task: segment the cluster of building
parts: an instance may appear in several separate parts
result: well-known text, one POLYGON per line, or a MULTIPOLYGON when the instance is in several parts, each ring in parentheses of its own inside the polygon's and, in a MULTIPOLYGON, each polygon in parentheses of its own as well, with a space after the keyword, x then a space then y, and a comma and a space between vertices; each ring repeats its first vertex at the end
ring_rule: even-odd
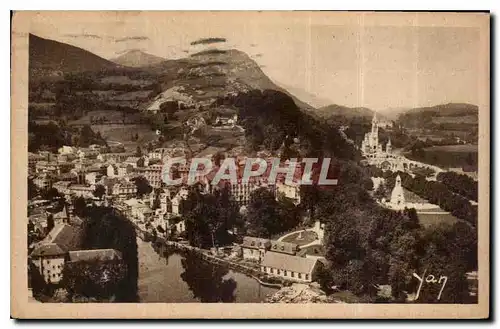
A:
MULTIPOLYGON (((149 227, 166 231, 174 229, 179 233, 185 230, 184 222, 179 218, 182 214, 182 201, 188 197, 188 186, 184 184, 179 186, 169 186, 163 183, 163 163, 170 158, 184 157, 189 160, 188 152, 182 147, 158 148, 140 156, 133 153, 107 153, 99 145, 92 145, 88 148, 61 147, 56 154, 43 151, 29 154, 30 164, 29 175, 39 189, 54 188, 69 201, 76 197, 93 198, 121 210, 141 228, 149 227), (152 188, 151 193, 138 197, 138 186, 134 180, 139 177, 144 177, 152 188), (99 185, 103 195, 95 193, 99 185)), ((203 193, 213 193, 215 189, 227 187, 230 194, 240 207, 247 207, 251 193, 262 186, 268 189, 278 198, 282 196, 289 198, 296 204, 300 203, 300 184, 287 184, 283 176, 274 184, 268 184, 265 174, 260 177, 252 177, 247 181, 242 181, 243 168, 246 163, 246 157, 239 157, 238 181, 222 181, 216 187, 210 183, 213 178, 210 174, 195 177, 203 193)), ((190 167, 186 164, 180 164, 173 168, 173 174, 187 181, 190 167)), ((211 158, 215 155, 209 154, 204 157, 211 158)))
MULTIPOLYGON (((311 282, 315 280, 318 269, 323 265, 324 258, 321 253, 316 255, 305 250, 301 250, 298 244, 254 237, 243 237, 243 243, 236 248, 236 253, 245 260, 259 263, 260 271, 271 276, 280 277, 288 280, 302 282, 311 282)), ((317 245, 316 248, 322 249, 322 245, 317 245)))

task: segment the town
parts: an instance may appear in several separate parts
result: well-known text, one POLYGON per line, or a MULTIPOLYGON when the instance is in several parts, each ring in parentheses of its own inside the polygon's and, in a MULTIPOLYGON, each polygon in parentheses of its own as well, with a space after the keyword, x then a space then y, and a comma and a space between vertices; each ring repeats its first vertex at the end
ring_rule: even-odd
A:
MULTIPOLYGON (((33 265, 32 270, 39 272, 47 285, 61 286, 65 267, 88 261, 109 262, 123 261, 121 251, 113 249, 82 249, 82 240, 85 236, 82 209, 91 205, 115 209, 132 223, 140 239, 201 253, 206 261, 226 264, 256 279, 260 284, 271 287, 287 286, 293 283, 308 283, 320 281, 328 262, 325 257, 325 224, 318 218, 302 218, 267 239, 261 234, 243 235, 238 231, 249 232, 233 220, 229 226, 224 226, 230 239, 214 239, 214 229, 208 243, 198 243, 193 238, 195 227, 186 222, 186 215, 192 208, 186 205, 190 195, 220 195, 221 191, 227 191, 229 199, 237 209, 235 216, 244 216, 251 201, 259 196, 253 192, 265 190, 278 202, 288 202, 291 208, 301 206, 301 185, 295 181, 286 179, 286 169, 279 173, 276 182, 272 183, 267 180, 271 165, 263 175, 253 175, 242 180, 248 158, 241 156, 237 159, 237 180, 226 179, 212 185, 213 173, 202 171, 197 175, 190 174, 191 167, 182 160, 172 167, 172 171, 183 184, 170 186, 164 182, 164 164, 183 156, 189 157, 188 152, 177 148, 156 148, 144 154, 138 149, 136 153, 124 152, 109 152, 109 148, 101 145, 91 145, 87 148, 64 146, 60 147, 57 154, 44 151, 29 154, 29 197, 28 212, 29 258, 33 265)), ((410 170, 426 168, 432 171, 428 179, 436 181, 436 175, 442 171, 439 167, 423 164, 392 153, 390 139, 384 151, 378 139, 379 122, 374 116, 371 129, 362 141, 361 151, 368 165, 384 172, 410 172, 410 177, 415 177, 410 170)), ((415 202, 406 201, 401 176, 397 175, 387 199, 383 197, 377 200, 382 207, 398 211, 413 208, 422 214, 435 212, 440 206, 423 201, 415 202)), ((385 178, 372 177, 375 192, 385 183, 385 178)), ((209 162, 217 158, 225 158, 223 154, 209 154, 204 157, 209 162)), ((292 172, 293 176, 301 178, 301 170, 292 172)))
MULTIPOLYGON (((468 74, 476 74, 470 57, 445 62, 443 58, 463 55, 450 40, 476 55, 478 36, 460 29, 420 29, 413 25, 382 28, 371 26, 327 24, 311 32, 310 47, 304 47, 300 32, 310 29, 311 20, 305 19, 295 24, 255 24, 257 43, 249 42, 249 34, 238 22, 212 36, 198 34, 185 37, 183 27, 194 23, 189 19, 167 25, 176 35, 169 39, 150 24, 126 21, 124 35, 107 36, 95 29, 95 39, 85 35, 74 39, 53 30, 40 13, 29 35, 29 57, 27 205, 27 266, 30 300, 40 302, 85 303, 427 303, 478 304, 478 231, 487 211, 480 205, 479 180, 479 142, 484 131, 479 128, 479 112, 486 110, 468 74), (455 71, 459 62, 468 75, 448 76, 443 66, 455 71), (280 43, 268 33, 292 33, 280 43), (414 74, 416 57, 420 69, 440 76, 414 74), (143 39, 123 38, 144 29, 143 39), (413 47, 412 37, 419 37, 421 47, 413 47), (293 49, 292 56, 275 56, 293 49), (238 37, 228 35, 228 30, 238 31, 238 37), (109 40, 104 47, 95 40, 109 40), (440 47, 423 47, 437 43, 440 47)), ((223 14, 206 15, 208 27, 220 27, 224 19, 210 20, 223 14)), ((148 19, 164 25, 166 13, 148 19)), ((93 28, 89 20, 77 25, 93 28)))

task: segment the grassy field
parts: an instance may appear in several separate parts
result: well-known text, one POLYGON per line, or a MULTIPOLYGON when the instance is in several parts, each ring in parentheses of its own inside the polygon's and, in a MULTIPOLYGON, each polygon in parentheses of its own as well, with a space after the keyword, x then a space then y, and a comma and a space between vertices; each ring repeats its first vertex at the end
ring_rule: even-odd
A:
POLYGON ((413 203, 427 203, 428 201, 422 198, 416 194, 407 189, 403 188, 406 202, 413 203))
POLYGON ((444 214, 418 214, 419 221, 421 225, 425 228, 432 228, 432 227, 440 224, 443 223, 447 225, 452 225, 458 221, 458 219, 452 215, 450 214, 442 213, 444 214))
POLYGON ((456 152, 477 153, 478 151, 478 145, 468 144, 463 144, 461 145, 451 145, 435 146, 423 149, 425 150, 423 151, 432 151, 451 152, 456 152))
POLYGON ((315 256, 325 256, 325 247, 322 245, 312 245, 301 249, 300 254, 304 253, 307 254, 315 256))
POLYGON ((410 159, 437 166, 444 168, 452 168, 472 165, 473 166, 477 166, 478 160, 478 145, 465 144, 467 145, 457 145, 435 146, 423 149, 423 154, 418 156, 414 156, 409 152, 404 155, 410 159))
POLYGON ((158 137, 155 131, 153 131, 149 125, 143 124, 128 125, 112 124, 104 124, 102 125, 91 125, 92 129, 96 132, 100 132, 103 137, 107 140, 117 141, 126 144, 135 145, 142 143, 146 143, 150 141, 156 140, 158 137), (138 142, 132 141, 132 135, 136 133, 139 137, 138 142))
POLYGON ((316 233, 309 231, 304 231, 306 232, 302 232, 302 239, 298 239, 299 237, 300 232, 297 232, 283 239, 282 241, 285 242, 295 243, 299 245, 304 245, 312 242, 318 238, 316 233))

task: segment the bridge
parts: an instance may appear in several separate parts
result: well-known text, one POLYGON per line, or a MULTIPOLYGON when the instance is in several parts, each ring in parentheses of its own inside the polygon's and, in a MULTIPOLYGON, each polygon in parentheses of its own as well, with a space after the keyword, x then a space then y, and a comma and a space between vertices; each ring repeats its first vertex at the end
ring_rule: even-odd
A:
POLYGON ((428 169, 432 170, 435 174, 427 179, 431 180, 435 180, 438 173, 445 171, 442 168, 432 165, 408 159, 402 155, 391 153, 384 153, 380 154, 375 154, 367 155, 366 158, 367 162, 371 165, 374 165, 384 170, 401 171, 405 172, 410 171, 410 172, 415 169, 428 169))

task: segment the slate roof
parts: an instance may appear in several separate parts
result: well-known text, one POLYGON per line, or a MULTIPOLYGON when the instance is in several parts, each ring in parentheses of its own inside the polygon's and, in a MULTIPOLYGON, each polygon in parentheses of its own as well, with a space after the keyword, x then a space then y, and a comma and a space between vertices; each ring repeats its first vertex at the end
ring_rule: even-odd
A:
POLYGON ((49 256, 60 255, 72 250, 78 249, 81 243, 82 231, 79 227, 72 226, 67 224, 62 223, 60 224, 56 224, 46 237, 35 248, 31 255, 32 256, 49 256))
POLYGON ((245 236, 247 237, 243 237, 243 243, 240 245, 244 248, 257 249, 267 249, 271 246, 271 242, 267 239, 245 236))
POLYGON ((275 240, 271 241, 271 246, 270 251, 294 255, 296 254, 299 248, 298 244, 286 242, 274 241, 275 240))
POLYGON ((118 251, 114 249, 95 249, 91 250, 87 250, 69 251, 69 262, 86 261, 95 260, 106 261, 118 259, 122 259, 122 254, 118 251))
POLYGON ((265 253, 262 261, 261 266, 268 267, 296 272, 301 273, 311 273, 318 259, 300 257, 279 253, 269 251, 265 253))
POLYGON ((49 256, 61 256, 65 254, 66 252, 58 245, 54 243, 47 243, 39 245, 35 248, 31 254, 32 257, 49 256))

